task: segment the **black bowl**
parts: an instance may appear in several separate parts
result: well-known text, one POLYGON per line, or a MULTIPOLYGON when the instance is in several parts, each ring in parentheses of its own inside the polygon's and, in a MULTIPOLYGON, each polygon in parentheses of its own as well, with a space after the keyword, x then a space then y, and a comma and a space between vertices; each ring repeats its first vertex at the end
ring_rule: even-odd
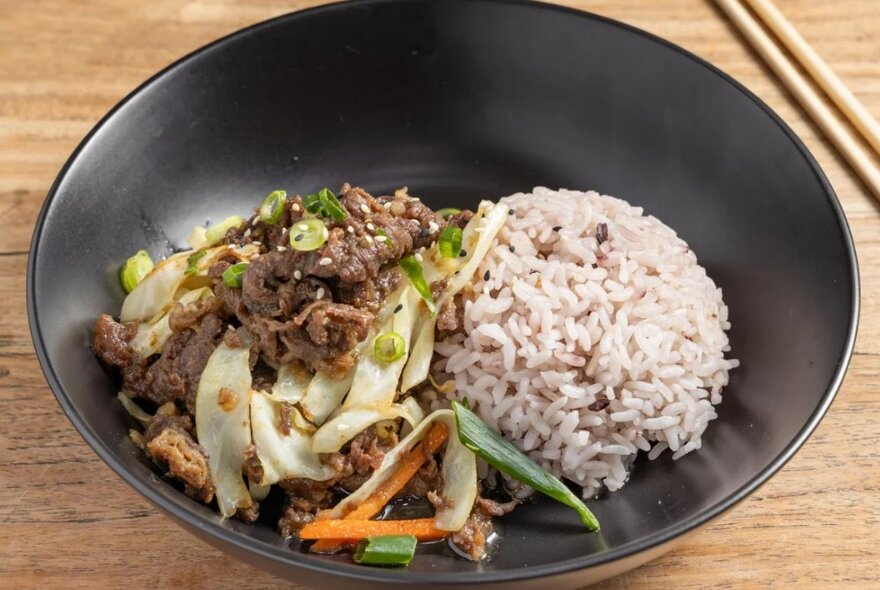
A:
POLYGON ((41 364, 62 408, 90 445, 122 478, 187 529, 231 554, 287 578, 314 585, 345 577, 353 586, 401 583, 412 585, 493 583, 506 588, 551 583, 557 588, 583 585, 643 563, 746 497, 784 465, 818 424, 840 384, 852 350, 858 314, 858 277, 852 241, 837 199, 815 161, 792 131, 765 105, 730 78, 687 52, 635 29, 602 18, 549 5, 495 0, 433 2, 400 0, 333 5, 281 17, 234 34, 174 64, 139 88, 101 121, 70 158, 50 192, 34 233, 28 276, 29 320, 41 364), (155 258, 182 244, 192 225, 249 210, 267 191, 280 187, 303 192, 347 180, 379 193, 405 184, 433 206, 461 206, 540 185, 604 191, 642 206, 681 233, 722 289, 731 312, 733 354, 741 360, 701 450, 680 460, 637 461, 630 483, 591 505, 604 525, 601 535, 584 534, 572 512, 549 501, 525 506, 503 519, 503 545, 490 562, 479 565, 439 554, 420 555, 406 571, 372 569, 294 551, 278 536, 268 518, 254 526, 221 521, 212 509, 184 496, 127 440, 128 418, 113 398, 119 384, 96 361, 88 347, 95 316, 118 310, 123 296, 115 273, 126 256, 145 246, 155 258))

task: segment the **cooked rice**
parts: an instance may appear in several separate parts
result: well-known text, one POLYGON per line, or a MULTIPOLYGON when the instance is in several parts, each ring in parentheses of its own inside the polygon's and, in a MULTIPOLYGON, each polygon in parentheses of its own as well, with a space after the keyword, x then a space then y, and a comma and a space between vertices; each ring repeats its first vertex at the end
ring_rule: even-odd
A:
POLYGON ((723 359, 728 346, 728 311, 717 288, 688 247, 669 227, 624 201, 595 193, 537 188, 530 194, 517 194, 501 200, 514 211, 478 271, 470 293, 464 294, 464 331, 435 345, 441 358, 434 369, 454 375, 457 399, 467 398, 483 418, 547 469, 582 486, 587 497, 604 486, 613 491, 625 484, 631 462, 640 449, 653 459, 669 448, 675 459, 701 447, 701 437, 721 400, 721 390, 728 382, 728 371, 740 364, 736 359, 723 359), (607 241, 599 245, 596 236, 599 223, 607 224, 607 241))

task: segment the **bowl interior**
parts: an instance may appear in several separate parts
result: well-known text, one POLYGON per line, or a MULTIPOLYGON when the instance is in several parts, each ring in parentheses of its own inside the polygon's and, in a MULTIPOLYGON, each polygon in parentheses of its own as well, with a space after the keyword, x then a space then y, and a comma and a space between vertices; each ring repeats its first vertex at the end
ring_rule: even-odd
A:
POLYGON ((270 509, 258 525, 221 524, 212 511, 180 494, 127 440, 128 418, 113 398, 119 385, 88 350, 94 321, 101 312, 118 313, 123 296, 115 274, 124 257, 145 246, 156 258, 181 245, 193 225, 250 210, 267 192, 280 186, 300 193, 349 181, 378 194, 405 185, 433 206, 466 206, 538 185, 600 190, 642 206, 679 232, 723 291, 731 312, 733 355, 742 359, 699 451, 677 461, 639 459, 626 487, 591 504, 604 526, 601 536, 583 533, 573 512, 546 501, 526 505, 502 520, 503 548, 482 566, 430 551, 416 560, 404 577, 428 571, 438 581, 447 572, 527 572, 562 564, 582 566, 650 545, 707 519, 777 468, 816 423, 838 383, 850 351, 856 311, 854 259, 848 232, 830 187, 805 149, 773 115, 739 87, 678 49, 618 24, 557 8, 513 2, 399 2, 338 5, 277 19, 209 47, 153 79, 98 127, 60 175, 36 232, 30 270, 31 322, 48 379, 75 423, 116 469, 162 507, 203 523, 211 534, 250 538, 254 546, 289 564, 321 562, 345 572, 349 566, 290 550, 275 533, 270 509))

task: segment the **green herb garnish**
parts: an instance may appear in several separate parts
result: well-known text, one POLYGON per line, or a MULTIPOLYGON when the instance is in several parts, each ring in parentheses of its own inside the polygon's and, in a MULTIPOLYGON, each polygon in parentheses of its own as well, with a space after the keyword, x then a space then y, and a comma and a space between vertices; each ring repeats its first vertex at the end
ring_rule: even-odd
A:
POLYGON ((452 407, 454 412, 459 439, 468 448, 485 461, 504 473, 577 511, 582 521, 590 531, 598 531, 600 527, 597 519, 580 499, 561 481, 543 469, 461 403, 453 400, 452 407))
POLYGON ((243 276, 248 267, 248 263, 242 262, 228 267, 222 274, 222 279, 227 286, 234 288, 239 288, 242 286, 243 276))
POLYGON ((406 566, 411 562, 414 556, 417 543, 416 537, 412 535, 385 535, 371 537, 362 540, 357 546, 352 558, 357 563, 363 565, 390 566, 406 566))
POLYGON ((446 258, 457 258, 461 252, 462 246, 462 229, 451 225, 444 228, 440 235, 438 245, 440 254, 446 258))
POLYGON ((269 193, 263 201, 259 209, 260 220, 268 224, 273 225, 278 222, 283 211, 287 198, 287 192, 283 190, 276 190, 269 193))
POLYGON ((374 344, 374 354, 377 360, 383 363, 390 363, 403 357, 406 351, 406 344, 403 336, 395 332, 391 332, 380 335, 376 338, 374 344))
POLYGON ((144 250, 139 250, 136 254, 128 258, 120 270, 120 281, 123 288, 126 293, 130 293, 154 267, 153 262, 148 252, 144 250))
POLYGON ((399 264, 415 289, 423 299, 427 306, 432 317, 435 313, 436 309, 432 293, 430 287, 424 278, 421 266, 414 256, 410 255, 400 260, 399 264))

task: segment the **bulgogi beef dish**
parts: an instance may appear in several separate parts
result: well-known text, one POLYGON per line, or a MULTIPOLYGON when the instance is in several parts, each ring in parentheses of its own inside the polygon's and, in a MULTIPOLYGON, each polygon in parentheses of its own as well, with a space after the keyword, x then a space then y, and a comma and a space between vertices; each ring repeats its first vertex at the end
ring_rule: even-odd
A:
POLYGON ((145 250, 128 259, 120 274, 127 295, 118 321, 107 314, 96 320, 93 348, 98 357, 121 374, 120 400, 142 428, 132 430, 131 439, 194 499, 215 505, 223 516, 254 522, 261 502, 275 485, 285 492, 286 504, 278 525, 280 534, 305 541, 312 552, 352 551, 355 561, 369 565, 406 565, 419 542, 447 540, 469 559, 482 559, 494 518, 513 509, 518 500, 497 501, 500 478, 480 481, 477 459, 576 508, 590 530, 599 528, 595 518, 572 492, 486 425, 465 403, 452 402, 435 409, 437 392, 449 391, 431 373, 436 338, 457 334, 463 328, 461 296, 511 212, 505 205, 483 202, 478 211, 432 210, 404 189, 380 198, 345 183, 338 195, 327 189, 305 196, 272 191, 249 220, 234 216, 208 228, 197 227, 189 239, 190 248, 154 265, 145 250), (423 498, 432 515, 399 519, 385 508, 396 498, 423 498))

